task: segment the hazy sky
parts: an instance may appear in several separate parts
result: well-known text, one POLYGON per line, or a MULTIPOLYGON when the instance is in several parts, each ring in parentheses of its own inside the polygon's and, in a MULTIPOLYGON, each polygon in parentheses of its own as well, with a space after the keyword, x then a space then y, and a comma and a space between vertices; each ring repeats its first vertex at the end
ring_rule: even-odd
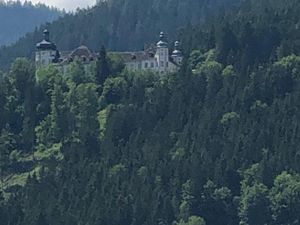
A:
MULTIPOLYGON (((55 6, 59 8, 64 8, 67 10, 73 10, 77 8, 77 7, 81 7, 80 8, 93 5, 96 1, 97 0, 30 0, 34 3, 38 3, 39 2, 44 3, 48 5, 55 6)), ((25 0, 21 0, 23 1, 25 0)))

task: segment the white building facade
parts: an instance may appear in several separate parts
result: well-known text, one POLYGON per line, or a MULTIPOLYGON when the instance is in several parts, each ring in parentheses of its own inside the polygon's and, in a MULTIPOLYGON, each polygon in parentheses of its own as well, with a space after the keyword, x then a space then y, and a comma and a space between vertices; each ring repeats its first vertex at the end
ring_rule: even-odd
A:
POLYGON ((128 70, 149 70, 156 71, 162 74, 173 72, 176 72, 179 68, 183 60, 183 56, 180 50, 178 49, 179 45, 178 41, 175 42, 175 49, 170 56, 168 44, 164 39, 164 34, 162 31, 160 34, 160 41, 156 44, 155 49, 148 50, 137 52, 121 52, 117 53, 122 57, 128 70))
MULTIPOLYGON (((174 51, 170 55, 168 44, 165 40, 164 34, 162 31, 160 34, 160 39, 157 43, 154 48, 143 51, 131 52, 116 52, 113 54, 118 54, 123 60, 127 70, 138 71, 143 71, 147 70, 156 71, 162 74, 176 72, 179 68, 181 64, 183 59, 183 55, 179 49, 179 43, 180 42, 176 41, 174 51)), ((44 67, 50 64, 54 64, 58 66, 65 75, 68 71, 68 68, 71 62, 75 60, 80 60, 83 64, 85 69, 91 68, 92 69, 95 64, 95 61, 98 60, 97 54, 93 53, 85 46, 81 46, 71 52, 63 52, 61 57, 61 53, 57 49, 56 45, 50 41, 49 35, 49 31, 45 30, 44 33, 44 38, 41 42, 36 45, 36 55, 35 60, 37 69, 44 67)))
POLYGON ((57 63, 60 57, 56 46, 54 43, 50 42, 49 35, 49 31, 47 30, 46 29, 43 33, 44 38, 41 42, 36 45, 36 49, 35 60, 37 68, 46 66, 52 63, 57 63))

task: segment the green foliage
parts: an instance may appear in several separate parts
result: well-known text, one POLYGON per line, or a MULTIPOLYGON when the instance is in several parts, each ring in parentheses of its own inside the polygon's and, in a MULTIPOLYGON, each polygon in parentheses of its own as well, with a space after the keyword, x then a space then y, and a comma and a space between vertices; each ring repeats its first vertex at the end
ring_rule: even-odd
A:
POLYGON ((106 108, 102 110, 98 113, 98 119, 100 126, 100 138, 103 139, 105 135, 106 127, 107 120, 109 115, 109 107, 106 108))
POLYGON ((46 22, 50 22, 56 19, 64 13, 55 8, 51 8, 43 4, 39 4, 35 5, 28 1, 22 3, 21 1, 1 1, 0 6, 0 29, 2 34, 0 38, 0 46, 7 45, 11 44, 25 34, 34 30, 34 28, 46 22))
POLYGON ((52 84, 56 81, 55 80, 60 78, 60 74, 59 73, 58 68, 51 64, 49 66, 45 67, 39 68, 36 73, 36 80, 42 88, 48 89, 50 87, 47 85, 52 84))
POLYGON ((103 84, 108 77, 111 71, 110 72, 109 64, 106 52, 106 49, 102 46, 99 53, 99 57, 96 66, 96 78, 99 85, 103 85, 103 84))
POLYGON ((236 76, 236 74, 232 65, 228 65, 230 66, 225 67, 223 71, 222 70, 222 75, 225 77, 231 77, 236 76))
POLYGON ((102 101, 106 104, 114 104, 120 102, 121 99, 125 96, 126 96, 127 90, 127 84, 126 80, 122 77, 118 77, 114 78, 110 78, 105 81, 101 98, 102 98, 102 101))
POLYGON ((254 102, 250 109, 253 111, 264 111, 268 106, 267 104, 262 102, 263 101, 258 100, 254 102))
POLYGON ((124 60, 119 54, 111 52, 110 54, 109 52, 107 58, 108 56, 110 70, 110 74, 115 75, 116 75, 123 71, 125 67, 124 60))
POLYGON ((211 76, 217 74, 221 74, 222 68, 222 64, 219 63, 215 61, 206 61, 205 63, 198 65, 197 70, 197 72, 201 74, 201 73, 207 75, 209 80, 210 75, 211 76))
POLYGON ((203 218, 196 216, 192 216, 190 217, 189 217, 187 222, 181 221, 177 224, 180 225, 206 225, 206 224, 203 218))
MULTIPOLYGON (((12 225, 53 224, 125 225, 148 224, 173 224, 260 225, 299 224, 299 193, 300 155, 298 149, 300 143, 299 122, 300 94, 298 46, 294 31, 295 18, 298 18, 299 1, 267 1, 248 0, 231 12, 224 11, 221 15, 200 28, 190 26, 182 31, 182 41, 186 55, 190 55, 178 73, 163 76, 149 71, 141 72, 122 71, 121 61, 103 51, 98 66, 98 74, 105 74, 99 81, 97 73, 87 74, 82 64, 74 62, 71 72, 64 76, 52 66, 38 71, 36 80, 33 67, 28 60, 18 59, 9 73, 0 74, 0 127, 0 152, 1 184, 0 208, 1 222, 12 225), (282 38, 289 40, 283 44, 282 38)), ((139 24, 137 33, 141 32, 143 23, 135 18, 148 18, 149 27, 153 21, 147 17, 148 5, 154 12, 176 13, 178 9, 194 8, 200 3, 193 1, 182 2, 176 1, 132 1, 105 2, 92 10, 106 12, 108 16, 115 11, 111 7, 120 7, 122 14, 127 13, 130 21, 139 24)), ((130 29, 117 19, 111 29, 128 35, 130 29)), ((78 17, 85 13, 93 11, 79 11, 78 17)), ((71 14, 69 20, 75 19, 71 14)))
POLYGON ((205 57, 203 55, 200 50, 193 50, 190 54, 189 59, 189 63, 194 70, 196 68, 198 64, 201 64, 204 60, 205 62, 205 57))
POLYGON ((177 148, 176 150, 172 155, 172 160, 177 160, 179 161, 183 159, 185 155, 185 149, 183 148, 177 148))
POLYGON ((240 202, 240 216, 241 220, 240 224, 251 225, 260 225, 269 224, 271 220, 269 207, 270 203, 268 197, 268 188, 264 185, 260 183, 255 183, 254 185, 250 186, 244 185, 242 189, 242 194, 240 202))
POLYGON ((46 149, 39 149, 35 152, 34 153, 34 159, 40 161, 44 160, 48 160, 54 157, 58 160, 60 160, 64 157, 63 156, 61 152, 61 150, 62 144, 60 143, 56 144, 54 144, 54 145, 46 149))
POLYGON ((299 223, 299 217, 300 209, 299 211, 300 201, 300 176, 297 174, 291 174, 287 172, 284 172, 277 176, 274 182, 274 186, 270 192, 270 199, 272 204, 271 206, 272 212, 272 216, 275 221, 274 225, 275 224, 295 224, 299 223))
POLYGON ((81 62, 76 60, 70 64, 69 71, 68 75, 71 82, 73 82, 77 85, 83 83, 85 83, 92 82, 92 78, 87 75, 84 66, 81 62))
POLYGON ((143 166, 139 168, 137 172, 138 176, 141 177, 141 178, 144 182, 146 180, 148 175, 148 171, 147 167, 143 166))
POLYGON ((216 184, 212 180, 208 180, 206 184, 203 187, 203 191, 201 194, 201 199, 200 204, 201 214, 207 223, 226 224, 236 224, 235 215, 236 213, 234 205, 234 201, 232 192, 229 188, 225 187, 218 188, 216 184))
MULTIPOLYGON (((35 50, 35 43, 40 40, 42 31, 47 27, 51 32, 51 39, 63 50, 73 50, 82 42, 95 51, 99 51, 103 45, 111 50, 130 50, 134 49, 139 50, 156 40, 160 31, 165 31, 170 39, 170 44, 174 41, 173 37, 178 33, 180 29, 188 24, 198 25, 199 21, 203 24, 206 19, 217 12, 221 7, 227 8, 231 7, 237 0, 212 0, 211 2, 190 0, 183 2, 175 0, 169 0, 164 4, 159 0, 128 0, 124 1, 116 0, 111 0, 107 1, 98 1, 98 5, 89 10, 79 10, 76 15, 70 14, 65 15, 53 22, 43 25, 11 46, 0 49, 0 68, 7 69, 10 64, 17 56, 32 57, 35 50), (162 14, 165 19, 161 19, 162 14)), ((7 17, 3 17, 3 21, 7 21, 7 17)), ((5 32, 9 34, 15 32, 5 32)), ((27 21, 23 19, 20 21, 27 21)))
POLYGON ((109 177, 113 178, 117 176, 122 176, 122 172, 123 174, 126 170, 126 167, 124 165, 120 164, 114 166, 110 169, 109 173, 109 177))
POLYGON ((225 125, 231 122, 231 121, 238 120, 240 117, 240 115, 235 112, 227 112, 229 113, 225 113, 222 117, 220 122, 225 125))

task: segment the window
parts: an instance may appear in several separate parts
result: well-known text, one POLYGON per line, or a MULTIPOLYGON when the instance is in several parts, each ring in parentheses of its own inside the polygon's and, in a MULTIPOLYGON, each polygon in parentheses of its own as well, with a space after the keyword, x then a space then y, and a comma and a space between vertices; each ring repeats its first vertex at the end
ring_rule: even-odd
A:
POLYGON ((163 68, 164 66, 164 61, 161 61, 160 63, 163 68))
POLYGON ((155 67, 154 66, 154 63, 152 61, 151 63, 151 68, 155 67))
POLYGON ((166 63, 166 67, 168 67, 169 66, 167 61, 166 63))
POLYGON ((148 62, 145 62, 144 67, 147 68, 148 68, 148 62))

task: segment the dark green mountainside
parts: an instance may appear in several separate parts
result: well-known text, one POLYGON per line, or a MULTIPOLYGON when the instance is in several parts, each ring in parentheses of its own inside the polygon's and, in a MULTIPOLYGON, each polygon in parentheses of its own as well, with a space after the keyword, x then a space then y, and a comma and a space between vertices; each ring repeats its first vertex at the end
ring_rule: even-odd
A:
POLYGON ((33 58, 35 49, 35 44, 41 40, 41 34, 45 26, 50 30, 52 39, 58 46, 59 50, 72 50, 76 48, 81 44, 85 44, 91 49, 98 52, 103 44, 107 49, 120 51, 125 50, 140 50, 144 48, 144 44, 149 44, 156 40, 160 31, 165 31, 169 36, 169 38, 175 38, 178 33, 178 29, 189 24, 196 24, 203 23, 207 17, 213 16, 222 7, 229 8, 240 0, 187 0, 183 1, 173 0, 110 0, 108 1, 99 2, 97 6, 87 10, 82 10, 74 15, 68 14, 53 23, 44 26, 34 32, 27 35, 12 46, 0 48, 0 68, 7 69, 16 57, 24 56, 33 58))
POLYGON ((26 59, 17 59, 12 65, 9 73, 0 74, 0 179, 0 211, 1 225, 198 225, 300 225, 300 49, 299 42, 300 2, 296 0, 247 0, 232 11, 223 10, 214 18, 199 26, 189 24, 181 31, 182 47, 185 53, 185 62, 177 73, 162 76, 149 72, 132 72, 123 69, 124 65, 115 56, 107 54, 102 47, 94 72, 86 74, 83 65, 76 61, 72 63, 69 73, 64 77, 53 65, 40 70, 36 78, 33 63, 26 59))
POLYGON ((7 45, 11 44, 27 33, 32 31, 38 26, 46 22, 50 22, 56 19, 63 14, 62 12, 57 9, 48 7, 42 4, 34 5, 30 2, 26 2, 23 4, 19 1, 10 1, 6 3, 1 1, 0 2, 0 46, 7 45))

